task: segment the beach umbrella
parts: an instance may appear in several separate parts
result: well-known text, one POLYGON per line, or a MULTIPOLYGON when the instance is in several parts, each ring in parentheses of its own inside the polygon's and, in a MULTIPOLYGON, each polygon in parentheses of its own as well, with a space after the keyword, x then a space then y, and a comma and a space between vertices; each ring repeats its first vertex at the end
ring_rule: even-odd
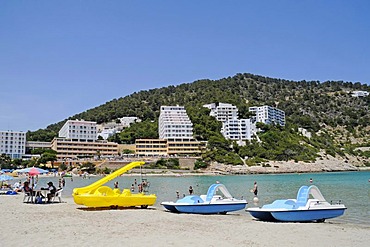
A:
POLYGON ((48 173, 50 171, 39 168, 35 167, 29 167, 31 168, 26 168, 19 170, 17 170, 17 172, 26 173, 30 174, 32 176, 44 173, 48 173))
POLYGON ((11 176, 6 174, 2 174, 1 176, 0 174, 0 178, 1 186, 3 186, 3 182, 6 181, 15 179, 11 176))
POLYGON ((15 179, 11 176, 6 174, 2 174, 1 176, 0 174, 0 181, 5 181, 11 180, 15 179))

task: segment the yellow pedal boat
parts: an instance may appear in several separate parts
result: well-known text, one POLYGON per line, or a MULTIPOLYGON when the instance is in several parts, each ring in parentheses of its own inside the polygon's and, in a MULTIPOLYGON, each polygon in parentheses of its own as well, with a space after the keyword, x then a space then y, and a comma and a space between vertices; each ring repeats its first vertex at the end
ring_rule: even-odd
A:
POLYGON ((140 206, 143 208, 154 205, 156 201, 156 195, 154 194, 134 193, 133 195, 129 189, 124 189, 121 194, 120 189, 113 189, 107 186, 102 186, 106 183, 126 172, 131 169, 145 164, 145 162, 133 162, 106 176, 103 178, 87 186, 80 188, 75 188, 72 195, 76 204, 83 205, 90 207, 96 208, 105 207, 129 207, 140 206))

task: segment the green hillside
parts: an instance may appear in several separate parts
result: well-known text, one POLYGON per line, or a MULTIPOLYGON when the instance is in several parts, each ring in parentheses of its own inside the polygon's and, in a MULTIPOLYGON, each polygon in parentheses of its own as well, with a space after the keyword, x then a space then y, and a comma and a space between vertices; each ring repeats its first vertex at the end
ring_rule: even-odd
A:
MULTIPOLYGON (((196 139, 209 141, 209 150, 203 157, 203 161, 216 160, 226 163, 235 164, 243 163, 240 157, 253 157, 247 161, 253 163, 263 159, 278 160, 294 159, 299 160, 313 160, 318 152, 323 149, 328 153, 333 155, 338 154, 343 156, 345 152, 357 155, 367 155, 367 152, 353 151, 357 146, 369 146, 370 134, 370 114, 369 109, 370 97, 360 98, 353 97, 347 92, 357 90, 370 91, 370 87, 366 84, 338 81, 321 82, 317 81, 293 81, 271 78, 249 74, 238 74, 234 76, 217 80, 201 80, 190 83, 138 92, 118 99, 114 99, 100 106, 70 117, 70 119, 81 119, 94 121, 101 123, 115 120, 125 116, 137 116, 144 122, 135 124, 113 139, 119 142, 124 143, 133 143, 135 138, 157 138, 157 121, 161 105, 184 105, 194 125, 194 131, 196 139), (259 134, 262 143, 253 142, 245 147, 240 147, 224 139, 219 132, 221 124, 208 115, 209 111, 201 106, 215 102, 231 103, 239 108, 239 118, 250 118, 248 107, 266 105, 275 106, 285 111, 287 125, 283 128, 276 126, 261 126, 266 130, 259 134), (299 126, 309 130, 313 135, 311 139, 302 136, 298 131, 299 126)), ((27 132, 28 140, 43 141, 51 141, 57 134, 59 130, 66 120, 60 122, 34 132, 27 132)))

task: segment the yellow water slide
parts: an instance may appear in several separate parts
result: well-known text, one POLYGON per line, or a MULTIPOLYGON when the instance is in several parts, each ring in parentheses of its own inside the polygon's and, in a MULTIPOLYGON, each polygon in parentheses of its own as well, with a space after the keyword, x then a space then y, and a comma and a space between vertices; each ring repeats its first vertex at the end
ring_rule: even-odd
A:
POLYGON ((75 188, 72 195, 76 204, 84 205, 88 207, 114 207, 112 206, 126 207, 137 206, 146 207, 150 205, 154 205, 157 197, 153 194, 147 195, 143 193, 132 194, 129 189, 125 189, 121 192, 117 189, 112 190, 111 188, 103 185, 121 175, 129 170, 134 168, 145 164, 145 162, 133 162, 106 176, 99 180, 87 186, 80 188, 75 188))

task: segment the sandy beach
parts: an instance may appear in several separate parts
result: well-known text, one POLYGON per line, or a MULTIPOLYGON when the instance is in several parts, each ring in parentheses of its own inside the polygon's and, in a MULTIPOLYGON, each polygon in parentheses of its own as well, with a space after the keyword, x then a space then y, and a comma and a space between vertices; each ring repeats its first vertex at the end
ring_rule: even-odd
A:
POLYGON ((0 209, 2 213, 2 228, 0 232, 1 246, 20 246, 24 245, 33 246, 298 246, 367 246, 370 241, 370 227, 356 225, 327 222, 323 223, 272 223, 255 221, 248 215, 236 212, 225 215, 193 215, 169 213, 162 208, 103 210, 88 210, 77 205, 73 202, 73 198, 63 198, 64 203, 42 204, 33 204, 23 203, 23 194, 15 196, 0 196, 0 209))

